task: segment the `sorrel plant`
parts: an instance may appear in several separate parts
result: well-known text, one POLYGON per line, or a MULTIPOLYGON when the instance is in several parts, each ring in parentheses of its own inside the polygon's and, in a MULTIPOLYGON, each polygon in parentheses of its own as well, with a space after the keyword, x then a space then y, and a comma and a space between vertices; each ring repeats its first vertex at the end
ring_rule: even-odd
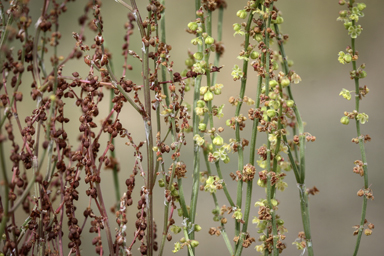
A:
MULTIPOLYGON (((284 47, 289 37, 281 32, 286 24, 276 0, 245 1, 243 9, 237 11, 238 22, 229 29, 223 27, 224 13, 228 3, 224 0, 195 0, 194 19, 181 25, 177 32, 189 37, 191 42, 186 51, 185 70, 175 70, 171 55, 174 45, 166 40, 165 26, 167 10, 165 0, 149 1, 145 9, 139 9, 134 1, 88 1, 72 35, 61 34, 62 15, 72 4, 83 7, 81 2, 48 0, 39 1, 0 1, 1 42, 0 69, 1 74, 0 91, 0 157, 2 178, 0 204, 0 232, 2 255, 87 255, 95 252, 100 255, 169 255, 172 251, 165 248, 166 243, 175 239, 173 253, 183 250, 189 255, 204 254, 196 248, 202 242, 195 233, 201 230, 223 238, 229 254, 239 256, 250 246, 263 255, 279 255, 291 243, 286 241, 286 227, 279 211, 279 191, 284 191, 288 185, 284 178, 291 169, 296 181, 303 230, 293 243, 304 254, 315 255, 310 224, 309 197, 320 192, 316 187, 306 188, 305 143, 315 141, 316 137, 304 130, 304 123, 293 95, 294 86, 301 82, 301 77, 292 69, 293 61, 288 59, 284 47), (111 54, 117 54, 106 46, 110 38, 105 38, 103 8, 126 8, 125 32, 122 48, 123 64, 114 62, 111 54), (233 60, 233 68, 220 65, 225 49, 222 34, 229 32, 242 39, 237 60, 233 60), (202 227, 196 220, 200 198, 213 197, 213 219, 217 227, 202 227), (227 89, 220 75, 229 72, 239 86, 230 98, 224 113, 222 91, 227 89), (104 169, 112 170, 115 200, 106 199, 106 190, 104 169), (144 141, 121 120, 128 117, 142 127, 144 141), (73 36, 73 49, 65 55, 61 50, 61 38, 73 36), (128 146, 133 155, 130 167, 121 166, 118 159, 126 157, 128 146), (163 210, 154 207, 154 194, 164 194, 163 210), (25 116, 19 115, 27 100, 36 106, 25 116), (32 17, 29 8, 40 3, 40 17, 32 17), (134 50, 132 38, 139 33, 141 48, 134 50), (73 72, 67 71, 72 63, 81 63, 83 69, 73 72), (142 80, 138 80, 131 75, 131 69, 141 71, 142 80), (265 195, 255 195, 254 186, 265 188, 265 195), (237 170, 227 170, 229 161, 237 163, 237 170), (84 240, 86 224, 93 241, 84 240), (257 216, 251 219, 251 205, 257 206, 257 216), (86 244, 92 244, 94 251, 81 251, 86 244), (115 73, 114 65, 124 66, 121 74, 115 73), (137 208, 134 222, 128 214, 132 209, 137 208), (224 129, 234 132, 231 139, 224 136, 224 129), (189 156, 193 154, 193 164, 189 167, 185 163, 189 156), (251 135, 243 131, 245 126, 252 126, 251 135), (257 80, 248 79, 251 72, 257 73, 257 80), (226 129, 218 124, 225 115, 226 129), (115 220, 107 217, 110 210, 116 215, 115 220), (218 18, 217 29, 212 27, 214 17, 218 18), (85 35, 93 32, 93 40, 86 40, 85 35), (249 87, 257 88, 255 96, 250 94, 249 87), (120 188, 119 179, 125 179, 125 188, 120 188), (191 191, 186 191, 185 183, 191 184, 191 191), (125 143, 125 149, 116 146, 120 142, 125 143), (77 111, 70 110, 69 105, 75 105, 77 111), (229 192, 234 185, 237 193, 229 192), (75 204, 81 198, 84 205, 75 204), (233 222, 233 229, 226 228, 233 222), (77 127, 76 133, 69 127, 77 127)), ((364 143, 371 138, 360 133, 360 125, 368 121, 368 115, 359 111, 360 100, 369 92, 368 86, 360 87, 359 81, 366 76, 363 64, 357 68, 358 54, 355 41, 362 29, 358 23, 366 4, 340 0, 339 4, 348 7, 339 16, 351 38, 351 45, 338 55, 340 63, 352 63, 351 79, 356 83, 354 91, 343 89, 340 95, 349 100, 355 95, 355 110, 344 113, 341 123, 346 124, 355 119, 357 135, 353 140, 360 148, 361 160, 356 160, 353 171, 364 177, 364 188, 357 192, 363 199, 361 220, 354 233, 357 239, 353 255, 357 255, 362 234, 371 235, 374 225, 365 219, 368 199, 374 199, 369 182, 364 143)))

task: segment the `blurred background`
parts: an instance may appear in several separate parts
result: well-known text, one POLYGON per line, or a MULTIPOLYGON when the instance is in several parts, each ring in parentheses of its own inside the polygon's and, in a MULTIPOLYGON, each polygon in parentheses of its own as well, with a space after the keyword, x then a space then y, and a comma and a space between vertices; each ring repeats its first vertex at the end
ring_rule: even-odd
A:
MULTIPOLYGON (((339 51, 344 51, 351 41, 341 21, 336 21, 339 11, 345 8, 338 5, 338 1, 291 0, 276 2, 276 6, 283 12, 284 22, 281 26, 281 32, 290 36, 285 48, 287 56, 295 62, 293 69, 302 77, 302 83, 292 86, 293 93, 303 119, 306 123, 305 130, 318 138, 315 143, 306 143, 306 184, 308 188, 316 186, 321 192, 310 199, 311 226, 315 255, 352 255, 356 239, 352 234, 354 230, 351 226, 359 224, 362 201, 356 194, 363 186, 363 178, 353 173, 354 161, 361 158, 358 146, 350 141, 357 135, 353 121, 347 126, 339 123, 344 111, 354 111, 354 100, 348 101, 338 95, 342 89, 354 90, 354 83, 349 77, 350 65, 341 65, 337 60, 339 51)), ((366 218, 376 226, 371 237, 362 236, 359 255, 384 255, 384 249, 380 244, 383 237, 384 183, 383 168, 380 163, 383 153, 383 128, 384 92, 382 72, 384 53, 384 30, 381 23, 384 1, 366 0, 365 18, 360 19, 363 31, 356 41, 356 48, 359 52, 358 65, 365 63, 368 76, 360 82, 360 86, 368 85, 370 92, 361 102, 360 111, 369 114, 369 122, 361 126, 362 134, 369 134, 373 140, 365 144, 368 163, 369 181, 375 197, 375 201, 369 201, 366 218)), ((243 64, 236 58, 242 47, 243 37, 233 35, 232 24, 243 22, 235 14, 246 5, 246 1, 227 1, 228 7, 224 13, 223 36, 225 52, 221 62, 222 67, 217 82, 224 84, 223 94, 215 97, 215 105, 226 103, 224 118, 215 121, 215 125, 225 127, 225 120, 233 116, 235 109, 227 102, 230 96, 238 97, 240 82, 234 82, 230 74, 234 64, 243 64)), ((184 63, 189 48, 193 52, 197 50, 190 42, 193 36, 185 32, 187 24, 195 18, 194 0, 166 0, 166 29, 167 43, 172 44, 171 59, 175 62, 174 71, 182 71, 185 67, 184 63)), ((128 10, 114 1, 103 1, 101 9, 104 22, 104 37, 107 47, 111 52, 116 75, 121 77, 123 61, 121 48, 125 31, 123 26, 127 19, 128 10)), ((285 180, 290 186, 283 192, 278 192, 277 197, 280 201, 278 213, 284 221, 288 230, 284 255, 301 255, 293 244, 299 231, 303 230, 301 220, 298 191, 293 173, 289 172, 285 180)), ((208 235, 208 228, 220 226, 212 220, 213 200, 207 192, 200 192, 196 223, 204 228, 195 236, 200 243, 196 250, 197 255, 229 255, 222 238, 208 235)), ((59 55, 66 56, 76 44, 71 32, 79 32, 77 20, 83 13, 85 1, 68 2, 68 11, 60 17, 60 31, 62 36, 59 47, 59 55)), ((134 160, 131 148, 123 144, 127 141, 118 140, 116 152, 121 165, 120 180, 121 193, 126 191, 125 180, 131 175, 134 160)), ((137 143, 145 138, 141 117, 126 107, 120 118, 137 143)), ((188 172, 184 183, 187 205, 190 201, 192 162, 192 142, 182 152, 181 159, 186 163, 188 172)), ((108 209, 114 204, 115 198, 111 171, 104 171, 101 184, 108 209)), ((162 232, 164 198, 162 189, 156 186, 155 199, 155 217, 157 221, 158 243, 162 232)), ((21 121, 30 114, 36 103, 26 98, 31 80, 24 76, 24 101, 20 108, 21 121)), ((224 177, 234 198, 237 184, 231 181, 228 174, 237 170, 236 155, 230 155, 231 163, 222 166, 224 177)), ((81 60, 69 62, 63 69, 63 75, 69 75, 76 70, 84 78, 88 73, 88 69, 81 60)), ((142 84, 140 62, 130 57, 129 62, 134 68, 126 76, 138 84, 142 84)), ((133 235, 137 201, 128 210, 129 220, 127 230, 127 241, 131 241, 133 235)), ((257 78, 251 67, 246 95, 255 99, 257 78)), ((83 232, 84 256, 95 252, 90 242, 94 235, 83 232), (89 247, 84 244, 87 239, 89 247)), ((68 101, 66 114, 76 122, 81 114, 72 101, 68 101)), ((130 41, 131 48, 139 54, 142 42, 136 29, 130 41)), ((79 188, 82 201, 77 202, 80 217, 88 201, 85 197, 84 186, 79 188)), ((35 1, 31 14, 35 23, 40 14, 42 1, 35 1)), ((265 190, 254 185, 253 202, 265 197, 265 190)), ((180 235, 175 235, 165 248, 165 255, 172 255, 173 243, 178 241, 180 235)), ((107 115, 109 97, 105 97, 100 115, 100 120, 107 115)), ((258 255, 254 248, 258 241, 243 251, 243 255, 258 255)), ((248 123, 241 137, 250 138, 252 126, 248 123)), ((85 44, 92 45, 94 34, 87 30, 85 44)), ((147 1, 138 1, 140 12, 145 16, 147 1)), ((225 141, 235 136, 233 130, 227 128, 224 134, 225 141)), ((258 237, 256 226, 250 223, 249 228, 250 236, 258 237)), ((135 196, 139 195, 142 180, 137 175, 135 196)), ((265 142, 266 134, 259 134, 257 148, 265 142)), ((220 205, 228 204, 221 191, 218 192, 220 205)), ((213 31, 216 36, 217 13, 213 13, 213 31)), ((231 220, 227 226, 229 237, 233 237, 233 226, 231 220)), ((116 227, 115 218, 111 212, 110 219, 112 230, 116 227)), ((76 124, 70 127, 66 131, 79 132, 76 124)), ((251 218, 257 215, 257 208, 251 207, 251 218)), ((245 116, 249 106, 244 106, 242 112, 245 116)), ((192 92, 186 100, 192 103, 192 92)), ((20 223, 24 220, 25 215, 19 215, 20 223)), ((176 224, 181 224, 181 219, 176 217, 176 224)), ((244 160, 248 161, 249 147, 244 160)), ((106 249, 108 244, 103 239, 103 244, 106 249)), ((70 144, 77 144, 74 138, 70 144)), ((187 253, 185 249, 178 254, 187 253)), ((200 167, 205 171, 205 164, 200 167)), ((134 250, 134 255, 140 254, 134 250)))

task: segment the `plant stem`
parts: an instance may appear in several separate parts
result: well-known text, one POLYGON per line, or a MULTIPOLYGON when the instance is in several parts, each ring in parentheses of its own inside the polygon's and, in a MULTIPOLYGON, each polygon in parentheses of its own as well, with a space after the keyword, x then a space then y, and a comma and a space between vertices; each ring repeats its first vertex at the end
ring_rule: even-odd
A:
MULTIPOLYGON (((357 136, 359 140, 359 147, 362 160, 363 164, 364 176, 364 186, 365 190, 369 189, 367 161, 366 156, 364 144, 364 138, 361 134, 360 129, 360 121, 355 118, 357 136)), ((363 227, 365 223, 365 219, 368 199, 364 194, 362 209, 361 213, 360 226, 354 251, 354 256, 358 254, 359 247, 363 231, 363 227)), ((359 113, 360 99, 359 78, 357 74, 354 78, 355 86, 355 110, 359 113)), ((355 43, 355 38, 351 38, 352 51, 354 56, 356 52, 355 43)), ((357 73, 356 59, 352 61, 353 70, 357 73)), ((354 2, 350 0, 349 4, 351 9, 354 2)), ((352 20, 352 26, 356 25, 355 24, 355 20, 352 20)))
MULTIPOLYGON (((2 220, 0 226, 0 238, 3 237, 4 232, 5 230, 6 224, 9 218, 8 213, 9 215, 9 184, 7 175, 6 168, 4 153, 3 142, 0 142, 0 152, 1 172, 3 177, 3 181, 4 183, 2 187, 4 187, 5 192, 1 198, 4 198, 3 205, 3 211, 2 220)), ((0 135, 2 134, 0 129, 0 135)))
MULTIPOLYGON (((236 108, 235 114, 235 118, 239 117, 243 99, 245 94, 246 84, 247 80, 248 64, 248 60, 244 59, 243 62, 243 67, 242 69, 243 75, 241 79, 241 85, 239 97, 240 99, 236 108)), ((235 131, 236 137, 236 141, 238 152, 238 171, 242 171, 244 165, 243 154, 243 149, 241 141, 240 132, 240 127, 239 122, 236 122, 235 131)), ((246 33, 245 35, 244 50, 246 53, 249 43, 249 37, 250 27, 252 23, 253 15, 251 11, 248 17, 247 24, 245 29, 246 33)), ((243 181, 240 179, 237 186, 237 195, 236 206, 241 209, 242 205, 242 197, 243 181)), ((240 222, 236 221, 235 226, 235 236, 239 236, 240 232, 240 222)), ((242 246, 239 242, 236 247, 242 246)))
MULTIPOLYGON (((304 231, 306 239, 306 243, 308 251, 308 256, 313 256, 314 254, 312 240, 311 236, 310 221, 309 208, 308 199, 308 195, 305 188, 305 138, 303 125, 301 117, 298 108, 295 102, 294 110, 297 122, 299 128, 300 148, 300 166, 297 166, 294 160, 290 149, 288 145, 288 154, 295 176, 298 186, 300 195, 300 199, 301 213, 304 231)), ((279 43, 278 42, 280 52, 282 56, 283 62, 283 69, 285 74, 288 75, 289 73, 289 69, 285 52, 282 39, 279 30, 279 26, 276 24, 274 24, 275 29, 279 43)), ((290 85, 287 88, 290 100, 293 100, 290 85)), ((283 137, 284 142, 287 144, 287 139, 285 135, 283 137)))
MULTIPOLYGON (((189 220, 193 225, 195 221, 196 210, 197 206, 197 201, 199 189, 199 184, 200 162, 200 147, 195 140, 193 145, 194 149, 193 170, 192 192, 191 197, 189 220)), ((198 125, 198 117, 195 110, 197 106, 197 102, 200 97, 200 89, 202 77, 201 74, 195 78, 194 94, 193 105, 193 136, 199 134, 198 125)), ((195 0, 195 6, 196 12, 200 7, 200 0, 195 0)), ((202 46, 198 45, 198 52, 202 52, 203 48, 202 46)), ((194 231, 190 234, 192 239, 194 239, 194 231)))
MULTIPOLYGON (((222 41, 222 30, 223 18, 224 8, 222 5, 219 9, 218 24, 217 32, 218 31, 217 41, 220 42, 222 41)), ((219 63, 220 55, 219 51, 218 53, 217 51, 215 55, 214 66, 216 66, 217 67, 219 63)), ((212 77, 212 85, 215 85, 216 83, 217 76, 217 72, 213 72, 212 77)))

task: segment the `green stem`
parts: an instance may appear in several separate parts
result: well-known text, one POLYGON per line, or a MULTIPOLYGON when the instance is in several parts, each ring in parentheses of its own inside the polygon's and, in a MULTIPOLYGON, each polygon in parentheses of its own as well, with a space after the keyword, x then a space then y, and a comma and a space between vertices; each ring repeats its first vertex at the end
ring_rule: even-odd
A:
MULTIPOLYGON (((248 64, 248 60, 244 59, 243 62, 243 70, 242 68, 243 75, 241 79, 241 85, 239 97, 240 99, 236 108, 235 114, 235 118, 239 117, 243 99, 245 94, 246 84, 247 80, 248 64)), ((240 127, 239 122, 236 122, 235 130, 237 147, 238 151, 238 171, 242 171, 244 165, 243 154, 243 149, 241 141, 240 132, 240 127)), ((250 12, 248 17, 247 24, 245 30, 246 32, 244 46, 244 51, 247 52, 248 50, 249 41, 250 33, 249 35, 250 27, 252 22, 253 16, 252 12, 250 12)), ((237 187, 237 195, 236 206, 240 208, 242 207, 242 197, 243 181, 239 179, 237 187)), ((240 222, 236 221, 235 226, 235 236, 239 236, 240 232, 240 222)), ((236 247, 241 246, 239 242, 236 247)))
MULTIPOLYGON (((222 31, 223 17, 224 9, 222 5, 219 9, 218 26, 217 30, 218 32, 217 41, 220 42, 221 42, 222 38, 222 31)), ((218 67, 217 66, 219 65, 220 53, 218 52, 217 51, 215 55, 214 66, 218 67)), ((214 72, 212 75, 212 85, 214 85, 216 84, 217 74, 219 72, 214 72)))
MULTIPOLYGON (((194 251, 191 245, 189 244, 187 246, 188 248, 188 252, 190 256, 194 256, 194 251)), ((183 230, 185 239, 187 240, 185 241, 190 241, 189 239, 188 232, 186 227, 183 228, 183 230)))
MULTIPOLYGON (((303 125, 301 117, 298 109, 295 103, 294 110, 299 130, 300 146, 299 148, 300 152, 300 168, 294 160, 289 145, 288 148, 288 154, 295 176, 298 186, 300 194, 300 198, 301 214, 308 252, 308 256, 313 256, 314 254, 312 241, 311 237, 310 220, 308 199, 308 195, 305 188, 305 138, 303 125)), ((279 30, 279 26, 275 23, 275 29, 278 39, 280 43, 278 44, 283 61, 283 68, 286 75, 290 74, 289 73, 289 69, 285 52, 282 39, 279 30)), ((287 89, 290 99, 293 100, 290 86, 288 86, 287 89)), ((286 136, 284 134, 283 138, 284 142, 288 145, 286 136)))
MULTIPOLYGON (((253 180, 248 180, 247 183, 246 199, 244 213, 244 223, 242 227, 242 234, 240 238, 239 243, 243 243, 245 235, 246 235, 248 228, 249 218, 252 199, 253 180)), ((260 120, 255 118, 253 122, 253 126, 252 133, 250 151, 250 163, 253 167, 255 163, 255 153, 256 145, 257 131, 257 126, 260 120)), ((256 105, 255 109, 258 109, 260 105, 260 98, 262 83, 262 76, 259 76, 257 88, 256 101, 256 105)), ((241 255, 243 248, 243 246, 239 246, 237 250, 235 255, 237 256, 241 255)), ((261 55, 264 56, 264 53, 261 55)))
MULTIPOLYGON (((199 189, 199 184, 200 162, 200 146, 194 140, 194 150, 193 169, 193 173, 192 190, 190 208, 190 221, 193 225, 195 221, 196 210, 197 206, 197 201, 199 189)), ((199 100, 200 96, 200 89, 202 77, 200 74, 195 80, 194 92, 193 109, 193 135, 199 134, 198 125, 198 117, 195 110, 197 105, 197 101, 199 100)), ((195 6, 196 12, 200 7, 200 0, 195 0, 195 6)), ((202 53, 203 47, 199 45, 197 50, 202 53)), ((194 231, 190 234, 192 239, 194 239, 194 231)))
MULTIPOLYGON (((360 123, 357 119, 355 120, 356 126, 356 130, 357 136, 359 140, 359 147, 362 160, 363 164, 364 176, 364 186, 365 190, 369 189, 367 161, 366 156, 364 144, 364 139, 361 135, 360 128, 360 123)), ((358 233, 353 256, 357 256, 363 231, 363 226, 364 226, 367 207, 367 203, 368 199, 364 194, 362 209, 361 213, 360 226, 358 233)), ((358 113, 360 106, 359 83, 359 77, 356 75, 354 79, 355 85, 355 108, 358 113)), ((352 50, 354 56, 356 51, 355 44, 355 38, 351 38, 352 50)), ((353 69, 357 75, 357 67, 355 59, 352 63, 353 69)), ((350 8, 352 8, 353 2, 350 0, 350 8)), ((355 21, 353 19, 352 23, 353 27, 355 25, 355 21)))

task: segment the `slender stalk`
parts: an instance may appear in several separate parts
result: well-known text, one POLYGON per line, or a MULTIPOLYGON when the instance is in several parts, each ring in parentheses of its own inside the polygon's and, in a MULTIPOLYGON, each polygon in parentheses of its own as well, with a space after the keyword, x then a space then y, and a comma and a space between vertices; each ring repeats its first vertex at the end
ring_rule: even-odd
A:
MULTIPOLYGON (((244 238, 248 229, 249 218, 252 199, 253 180, 249 180, 251 181, 247 181, 247 185, 246 198, 244 213, 244 223, 242 227, 242 233, 243 233, 240 237, 239 243, 242 243, 244 240, 244 238)), ((257 134, 257 126, 260 120, 255 118, 253 122, 253 126, 252 133, 250 151, 250 159, 249 163, 253 166, 255 165, 255 154, 257 134)), ((262 83, 262 76, 259 76, 258 81, 256 99, 256 109, 258 109, 260 105, 260 98, 262 83)), ((237 250, 235 255, 237 256, 241 255, 243 248, 243 246, 239 246, 237 250)), ((263 55, 261 56, 264 56, 264 52, 263 55)))
MULTIPOLYGON (((360 129, 360 122, 355 117, 356 130, 357 136, 359 140, 359 147, 362 160, 363 164, 364 176, 364 186, 365 190, 369 189, 368 176, 368 171, 367 162, 364 144, 364 138, 361 134, 360 129)), ((357 256, 359 248, 361 239, 363 232, 363 226, 364 226, 367 207, 367 203, 368 199, 364 194, 363 203, 361 212, 360 227, 358 233, 354 251, 353 256, 357 256)), ((360 98, 359 91, 360 93, 359 84, 359 78, 357 75, 354 77, 355 89, 355 110, 359 113, 360 105, 360 98)), ((353 56, 355 55, 356 51, 355 42, 355 38, 351 38, 351 44, 353 56)), ((357 69, 356 60, 352 61, 353 70, 357 73, 357 69)), ((354 1, 350 0, 349 4, 351 10, 354 1)), ((355 20, 352 20, 352 26, 356 25, 355 24, 355 20)))
MULTIPOLYGON (((236 108, 235 114, 235 118, 239 117, 243 99, 245 94, 247 80, 248 66, 248 60, 244 58, 243 63, 243 67, 242 69, 243 75, 241 79, 241 84, 239 97, 240 99, 236 108)), ((241 141, 240 132, 240 126, 238 122, 236 122, 235 130, 237 147, 238 151, 238 170, 241 171, 244 165, 243 154, 243 149, 241 141)), ((249 39, 250 35, 249 33, 252 22, 253 16, 252 12, 250 12, 248 17, 247 24, 245 29, 246 33, 245 35, 244 50, 246 53, 249 43, 249 39)), ((243 181, 239 179, 237 187, 237 195, 236 206, 241 209, 242 206, 242 197, 243 181)), ((235 226, 235 236, 239 236, 240 232, 240 222, 236 221, 235 226)), ((237 248, 242 245, 238 242, 237 248)))
MULTIPOLYGON (((218 23, 218 27, 217 29, 218 33, 217 37, 217 41, 220 42, 222 41, 222 30, 223 18, 224 8, 222 5, 219 9, 218 23)), ((215 55, 214 66, 218 66, 219 65, 220 53, 218 52, 217 51, 215 55)), ((214 72, 212 75, 212 85, 215 85, 216 83, 217 76, 217 72, 214 72)))
MULTIPOLYGON (((193 145, 194 149, 193 170, 192 190, 190 208, 190 213, 189 217, 190 217, 189 221, 194 225, 197 205, 197 201, 199 189, 199 184, 200 162, 200 147, 195 140, 193 145)), ((200 89, 202 77, 201 74, 195 78, 194 94, 193 105, 193 135, 199 134, 198 125, 198 120, 199 116, 197 115, 195 110, 197 106, 197 102, 200 97, 200 89)), ((195 6, 196 12, 200 7, 200 0, 195 0, 195 6)), ((203 46, 198 45, 198 51, 202 53, 203 46)), ((192 239, 194 239, 194 231, 190 234, 192 239)))
MULTIPOLYGON (((298 109, 295 103, 294 110, 297 122, 299 128, 300 148, 300 166, 297 166, 294 160, 289 147, 288 148, 288 154, 295 176, 296 180, 298 184, 300 199, 301 214, 308 252, 308 256, 313 256, 314 254, 312 240, 311 236, 310 221, 309 208, 308 199, 308 195, 305 188, 305 138, 303 125, 301 117, 298 109)), ((274 24, 275 29, 279 43, 278 42, 280 52, 282 56, 283 62, 283 69, 285 74, 288 75, 289 73, 289 69, 281 36, 279 30, 279 26, 276 24, 274 24)), ((288 94, 290 99, 293 100, 290 86, 287 87, 288 94)), ((284 142, 287 144, 287 139, 285 135, 283 137, 284 142)))
MULTIPOLYGON (((0 197, 3 199, 1 203, 3 203, 3 211, 2 220, 0 226, 0 237, 4 237, 3 236, 5 230, 6 224, 9 218, 9 184, 7 175, 6 168, 4 153, 3 142, 0 142, 0 152, 1 172, 3 177, 3 181, 4 183, 2 187, 4 188, 4 194, 0 197)), ((0 135, 2 134, 0 129, 0 135)))

